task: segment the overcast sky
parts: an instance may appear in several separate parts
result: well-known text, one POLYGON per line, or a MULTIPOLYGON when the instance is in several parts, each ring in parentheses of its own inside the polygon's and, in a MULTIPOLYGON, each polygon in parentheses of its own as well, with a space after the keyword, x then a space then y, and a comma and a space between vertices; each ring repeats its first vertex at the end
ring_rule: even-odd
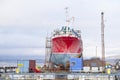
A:
POLYGON ((53 30, 57 28, 60 28, 65 25, 65 12, 64 8, 69 6, 69 15, 70 17, 74 16, 75 17, 74 28, 73 26, 71 27, 76 29, 81 30, 81 34, 83 42, 83 53, 84 57, 91 57, 96 56, 96 45, 97 47, 97 56, 101 57, 101 14, 102 10, 104 12, 105 28, 105 48, 106 56, 120 55, 120 8, 120 0, 0 0, 0 55, 44 55, 45 53, 45 38, 50 35, 53 30))

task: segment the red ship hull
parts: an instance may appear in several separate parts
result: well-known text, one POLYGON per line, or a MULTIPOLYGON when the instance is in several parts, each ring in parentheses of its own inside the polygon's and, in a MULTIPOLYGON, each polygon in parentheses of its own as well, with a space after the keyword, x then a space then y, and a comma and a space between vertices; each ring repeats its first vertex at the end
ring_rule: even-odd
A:
POLYGON ((82 40, 80 38, 73 36, 75 37, 71 36, 59 36, 61 37, 56 37, 52 38, 52 49, 51 62, 52 62, 57 65, 61 64, 65 66, 64 67, 66 66, 66 61, 67 63, 70 59, 71 58, 80 58, 82 55, 83 48, 82 47, 82 40))
POLYGON ((75 37, 64 36, 62 37, 57 37, 52 39, 52 53, 59 54, 63 54, 61 53, 66 54, 75 54, 73 53, 81 54, 82 50, 82 42, 79 38, 75 37))

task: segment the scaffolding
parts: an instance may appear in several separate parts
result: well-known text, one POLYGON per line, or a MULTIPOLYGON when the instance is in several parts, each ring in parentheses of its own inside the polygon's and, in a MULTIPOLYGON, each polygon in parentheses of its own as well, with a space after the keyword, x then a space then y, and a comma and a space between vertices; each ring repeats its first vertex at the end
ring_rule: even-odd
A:
POLYGON ((45 65, 48 65, 50 61, 51 49, 51 37, 46 37, 46 45, 45 58, 45 65))

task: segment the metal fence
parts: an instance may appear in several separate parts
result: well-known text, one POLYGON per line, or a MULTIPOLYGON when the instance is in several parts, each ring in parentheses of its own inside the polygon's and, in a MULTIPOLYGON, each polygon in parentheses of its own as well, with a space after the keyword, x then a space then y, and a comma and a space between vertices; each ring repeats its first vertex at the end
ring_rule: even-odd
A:
POLYGON ((79 73, 28 73, 16 74, 4 73, 6 74, 1 74, 0 80, 120 80, 120 74, 113 74, 109 75, 105 74, 99 74, 101 73, 97 74, 90 74, 92 73, 87 74, 83 73, 85 74, 79 73))

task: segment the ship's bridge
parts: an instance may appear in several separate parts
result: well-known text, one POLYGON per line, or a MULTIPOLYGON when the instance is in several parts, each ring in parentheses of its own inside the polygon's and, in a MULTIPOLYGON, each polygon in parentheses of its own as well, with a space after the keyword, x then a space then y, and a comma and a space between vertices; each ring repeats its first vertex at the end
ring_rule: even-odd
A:
POLYGON ((64 26, 60 29, 62 30, 57 29, 54 31, 53 36, 54 37, 67 36, 76 37, 81 38, 81 31, 80 30, 76 30, 72 29, 69 27, 64 26))

